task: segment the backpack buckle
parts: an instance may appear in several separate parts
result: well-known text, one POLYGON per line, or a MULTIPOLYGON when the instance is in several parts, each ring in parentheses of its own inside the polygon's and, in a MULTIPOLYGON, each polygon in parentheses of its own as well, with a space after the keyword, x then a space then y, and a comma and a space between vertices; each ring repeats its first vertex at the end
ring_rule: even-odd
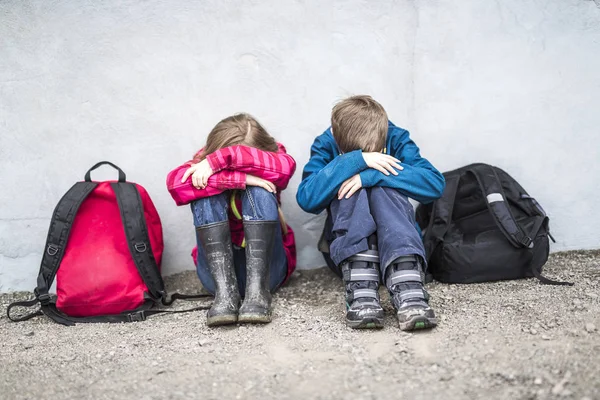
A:
POLYGON ((521 243, 526 247, 531 248, 535 247, 533 245, 533 241, 529 236, 525 236, 522 240, 521 243))
POLYGON ((36 296, 38 301, 39 301, 42 306, 45 306, 49 304, 50 302, 51 296, 47 293, 36 296))
POLYGON ((143 310, 128 314, 127 315, 127 321, 130 322, 138 322, 145 321, 146 319, 146 315, 144 310, 143 310))
POLYGON ((57 246, 53 244, 49 244, 47 248, 47 253, 48 255, 53 256, 57 254, 59 249, 58 246, 57 246))
POLYGON ((146 251, 147 249, 147 247, 145 243, 141 242, 134 245, 135 250, 139 253, 142 253, 146 251))

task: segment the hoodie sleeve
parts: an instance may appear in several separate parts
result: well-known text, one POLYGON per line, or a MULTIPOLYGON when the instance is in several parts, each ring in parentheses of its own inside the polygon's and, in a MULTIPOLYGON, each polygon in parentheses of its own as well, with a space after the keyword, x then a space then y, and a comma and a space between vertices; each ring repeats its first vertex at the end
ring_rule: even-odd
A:
POLYGON ((404 169, 396 175, 386 175, 374 169, 367 169, 361 172, 360 175, 363 187, 370 187, 377 186, 395 188, 407 196, 421 203, 426 204, 442 196, 445 185, 445 180, 442 174, 426 159, 420 156, 420 151, 416 144, 410 139, 409 132, 392 125, 393 129, 389 134, 393 135, 391 142, 391 155, 399 159, 404 169))
POLYGON ((230 170, 253 175, 271 182, 281 191, 286 188, 295 171, 296 163, 292 156, 287 153, 285 148, 282 144, 278 144, 278 152, 263 151, 255 148, 241 145, 237 145, 223 148, 205 157, 215 173, 226 170, 230 170))
POLYGON ((303 210, 310 213, 317 214, 326 208, 335 197, 339 188, 344 181, 353 176, 366 169, 367 166, 359 150, 337 156, 326 132, 315 139, 311 149, 311 157, 304 169, 302 179, 298 189, 296 198, 299 205, 303 210))
POLYGON ((178 206, 188 204, 198 199, 213 196, 221 193, 227 190, 240 189, 245 189, 246 174, 238 171, 224 170, 212 175, 208 180, 207 185, 204 189, 198 189, 193 186, 190 177, 183 183, 180 182, 185 172, 193 162, 190 161, 176 168, 169 173, 167 177, 167 188, 173 199, 178 206))

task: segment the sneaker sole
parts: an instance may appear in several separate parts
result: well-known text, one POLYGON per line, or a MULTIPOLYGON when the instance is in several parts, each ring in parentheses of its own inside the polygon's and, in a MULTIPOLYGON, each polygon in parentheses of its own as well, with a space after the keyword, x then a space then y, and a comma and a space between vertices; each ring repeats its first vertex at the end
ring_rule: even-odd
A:
POLYGON ((428 318, 424 316, 415 316, 404 322, 398 322, 400 330, 405 331, 411 331, 420 330, 431 329, 437 326, 438 322, 437 318, 428 318))
POLYGON ((237 322, 242 323, 250 323, 263 324, 270 323, 272 320, 271 315, 257 314, 240 314, 238 318, 237 322))
POLYGON ((226 325, 231 325, 237 323, 238 319, 238 315, 237 314, 233 314, 231 315, 221 315, 209 317, 207 317, 207 324, 210 328, 211 327, 226 325))
POLYGON ((383 328, 383 319, 373 317, 369 317, 358 321, 346 320, 347 326, 354 329, 379 329, 383 328))

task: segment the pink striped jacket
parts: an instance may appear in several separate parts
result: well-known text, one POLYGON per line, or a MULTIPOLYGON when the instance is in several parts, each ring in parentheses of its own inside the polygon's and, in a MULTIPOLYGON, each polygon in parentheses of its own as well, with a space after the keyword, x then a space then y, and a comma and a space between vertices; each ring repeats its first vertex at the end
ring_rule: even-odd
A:
MULTIPOLYGON (((280 192, 286 188, 296 168, 296 162, 286 151, 284 146, 278 142, 278 149, 276 153, 241 145, 237 145, 221 149, 207 156, 206 158, 214 173, 208 180, 208 185, 203 189, 197 189, 192 185, 191 178, 181 184, 181 180, 185 172, 195 161, 189 161, 171 171, 167 177, 167 189, 178 206, 185 205, 198 199, 213 196, 228 190, 243 190, 247 187, 245 183, 247 174, 253 175, 272 182, 277 187, 277 198, 280 203, 280 192)), ((287 224, 283 236, 288 264, 288 278, 294 270, 296 265, 296 254, 294 233, 287 224)), ((238 213, 230 207, 229 212, 229 218, 233 244, 242 247, 244 243, 243 225, 238 213)), ((241 202, 238 195, 236 199, 236 209, 241 210, 241 202)), ((197 249, 193 248, 192 255, 196 264, 197 249)), ((201 149, 194 158, 204 150, 201 149)))

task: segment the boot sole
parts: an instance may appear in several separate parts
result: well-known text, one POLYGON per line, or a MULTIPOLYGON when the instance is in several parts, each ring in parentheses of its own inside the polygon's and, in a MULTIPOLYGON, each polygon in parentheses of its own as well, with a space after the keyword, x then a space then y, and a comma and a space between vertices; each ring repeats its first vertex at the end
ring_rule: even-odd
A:
POLYGON ((420 330, 431 329, 437 326, 438 322, 437 318, 430 318, 423 316, 415 316, 404 322, 399 322, 399 326, 400 330, 405 331, 411 331, 420 330))
POLYGON ((207 325, 210 327, 226 325, 229 325, 237 323, 238 319, 238 315, 234 314, 230 315, 222 315, 210 317, 207 317, 207 325))
POLYGON ((370 318, 365 318, 359 321, 346 320, 347 326, 354 329, 379 329, 383 328, 383 319, 372 317, 368 317, 370 318))
POLYGON ((240 314, 238 318, 238 322, 241 323, 250 323, 263 324, 270 323, 272 320, 271 315, 257 314, 240 314))

